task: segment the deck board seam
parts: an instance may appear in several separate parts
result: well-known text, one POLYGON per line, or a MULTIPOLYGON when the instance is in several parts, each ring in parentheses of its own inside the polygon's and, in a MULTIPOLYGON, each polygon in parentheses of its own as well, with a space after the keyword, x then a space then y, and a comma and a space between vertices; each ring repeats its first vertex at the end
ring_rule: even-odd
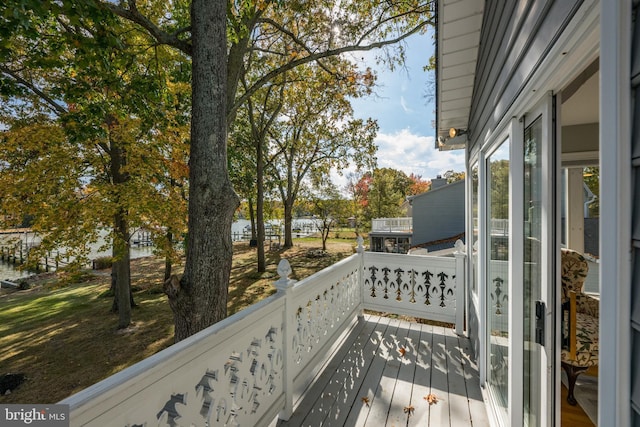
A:
POLYGON ((369 426, 465 426, 482 427, 490 425, 480 390, 479 377, 468 339, 445 327, 399 320, 367 314, 344 336, 342 344, 329 355, 322 370, 296 403, 293 414, 288 422, 280 420, 273 424, 279 427, 293 426, 297 427, 328 426, 342 427, 369 426), (430 404, 425 398, 433 393, 438 401, 430 404), (413 407, 412 413, 404 412, 408 407, 413 407), (403 347, 407 351, 402 354, 398 350, 403 347), (366 404, 362 397, 369 398, 366 404))

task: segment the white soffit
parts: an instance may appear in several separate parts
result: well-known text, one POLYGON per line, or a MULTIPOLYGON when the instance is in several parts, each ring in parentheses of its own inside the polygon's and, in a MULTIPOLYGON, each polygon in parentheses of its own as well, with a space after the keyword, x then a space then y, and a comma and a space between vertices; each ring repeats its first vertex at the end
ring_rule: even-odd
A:
POLYGON ((448 130, 452 127, 460 129, 466 129, 468 125, 480 38, 484 6, 484 0, 440 0, 438 11, 438 56, 437 60, 438 74, 438 81, 436 98, 438 115, 437 136, 448 137, 448 130))

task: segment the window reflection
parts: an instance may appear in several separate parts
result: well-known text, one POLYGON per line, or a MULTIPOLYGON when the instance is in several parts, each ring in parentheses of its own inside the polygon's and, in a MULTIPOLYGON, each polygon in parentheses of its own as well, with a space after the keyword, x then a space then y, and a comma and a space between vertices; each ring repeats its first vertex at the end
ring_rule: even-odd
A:
POLYGON ((508 297, 509 227, 509 140, 505 140, 495 152, 488 157, 487 164, 488 202, 487 229, 489 233, 488 264, 487 268, 488 302, 488 323, 490 336, 489 357, 489 381, 494 399, 506 417, 508 406, 508 331, 509 326, 508 297))

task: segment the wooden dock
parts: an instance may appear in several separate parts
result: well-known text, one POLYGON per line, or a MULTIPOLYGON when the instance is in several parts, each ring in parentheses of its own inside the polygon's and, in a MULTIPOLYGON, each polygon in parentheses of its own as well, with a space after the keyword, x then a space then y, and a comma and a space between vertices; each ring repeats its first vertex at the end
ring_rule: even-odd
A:
MULTIPOLYGON (((30 247, 21 245, 14 245, 12 246, 0 246, 0 262, 15 265, 21 265, 28 261, 29 255, 30 247)), ((49 255, 39 259, 37 263, 33 263, 31 270, 35 273, 42 272, 40 271, 48 272, 52 269, 57 270, 61 267, 68 264, 68 261, 61 261, 57 259, 60 257, 52 256, 50 253, 49 255)))
POLYGON ((12 228, 8 229, 0 229, 0 235, 7 234, 19 234, 28 233, 32 231, 30 228, 12 228))
POLYGON ((461 426, 485 427, 489 424, 479 385, 478 369, 470 353, 470 343, 468 339, 455 335, 453 329, 367 315, 352 332, 347 340, 335 353, 315 382, 300 400, 291 418, 287 421, 278 421, 277 426, 375 426, 461 426))

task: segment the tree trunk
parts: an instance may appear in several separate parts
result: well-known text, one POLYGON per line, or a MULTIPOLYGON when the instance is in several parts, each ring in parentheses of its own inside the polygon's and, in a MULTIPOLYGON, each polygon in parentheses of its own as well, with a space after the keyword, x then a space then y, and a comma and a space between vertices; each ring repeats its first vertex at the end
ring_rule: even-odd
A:
MULTIPOLYGON (((135 305, 131 291, 130 276, 130 254, 129 231, 127 212, 123 207, 119 206, 116 212, 114 216, 114 229, 112 247, 112 288, 114 295, 112 310, 118 313, 118 330, 128 327, 131 322, 131 309, 135 305)), ((117 138, 110 138, 110 171, 112 183, 115 188, 116 199, 114 202, 119 205, 119 187, 125 185, 129 179, 129 175, 124 170, 127 163, 126 152, 117 138)), ((106 121, 110 128, 118 125, 117 121, 113 116, 108 116, 106 121)))
POLYGON ((176 343, 225 318, 227 313, 228 286, 233 252, 231 229, 233 214, 239 204, 239 200, 231 185, 227 167, 227 141, 226 108, 227 72, 225 59, 227 55, 226 22, 226 1, 193 0, 191 6, 191 16, 193 48, 192 65, 192 105, 189 183, 188 232, 185 271, 180 281, 174 276, 164 284, 174 314, 176 343))
MULTIPOLYGON (((131 322, 131 309, 136 306, 131 289, 130 266, 130 247, 127 241, 125 246, 118 248, 114 238, 114 243, 112 249, 111 286, 110 290, 114 296, 111 311, 120 314, 119 320, 118 328, 124 328, 131 322), (125 304, 125 313, 120 313, 119 306, 119 296, 122 291, 129 295, 129 305, 125 304), (118 259, 118 253, 122 253, 126 259, 118 259)), ((126 236, 120 236, 128 238, 128 226, 125 218, 124 226, 127 231, 126 236)), ((114 230, 117 235, 121 235, 118 231, 118 226, 114 225, 114 230)), ((122 219, 117 222, 121 223, 122 219)))
POLYGON ((284 248, 289 248, 293 247, 292 234, 292 229, 293 207, 293 200, 289 198, 284 205, 284 232, 285 236, 284 243, 284 248))
POLYGON ((257 188, 256 213, 257 243, 257 270, 262 273, 266 271, 266 257, 264 247, 265 240, 264 223, 264 162, 262 146, 262 142, 257 139, 256 150, 256 166, 257 188))
POLYGON ((287 175, 286 188, 282 195, 283 199, 285 222, 285 236, 284 247, 289 248, 293 247, 292 236, 292 229, 291 225, 292 223, 293 207, 296 196, 294 193, 294 187, 298 186, 294 182, 293 160, 295 157, 295 151, 292 146, 289 155, 289 160, 287 166, 287 175))
POLYGON ((322 246, 322 250, 325 251, 327 250, 326 242, 328 238, 330 231, 330 224, 328 224, 326 220, 322 220, 321 234, 322 246))
POLYGON ((250 218, 251 230, 251 239, 256 239, 256 228, 255 215, 253 203, 253 200, 250 196, 248 199, 248 206, 250 218))
MULTIPOLYGON (((172 262, 171 257, 167 255, 165 258, 165 262, 164 281, 162 282, 166 282, 171 277, 172 269, 172 262)), ((170 247, 174 246, 173 245, 173 233, 169 231, 166 234, 167 241, 170 247)))
POLYGON ((124 212, 120 211, 116 214, 115 221, 115 235, 113 241, 113 250, 112 279, 115 285, 114 303, 117 303, 118 321, 118 329, 122 329, 128 327, 131 322, 131 311, 134 304, 130 284, 130 251, 128 223, 124 212))

